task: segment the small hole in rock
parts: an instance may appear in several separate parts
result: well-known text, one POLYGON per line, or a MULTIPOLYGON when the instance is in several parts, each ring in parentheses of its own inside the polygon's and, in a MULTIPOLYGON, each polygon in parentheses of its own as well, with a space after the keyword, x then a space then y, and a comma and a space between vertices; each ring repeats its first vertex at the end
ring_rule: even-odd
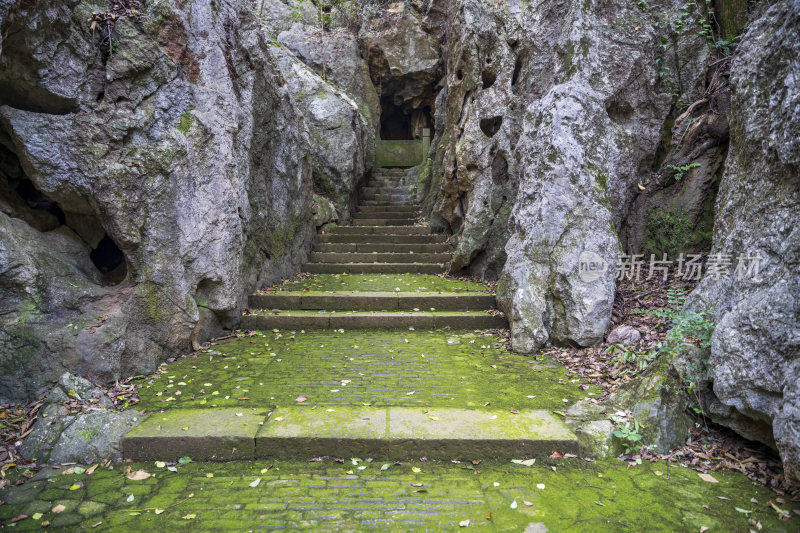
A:
POLYGON ((522 66, 522 62, 519 56, 516 60, 511 82, 513 88, 518 82, 522 66))
POLYGON ((463 70, 458 70, 457 73, 457 78, 459 81, 463 80, 463 70))
POLYGON ((104 91, 100 91, 97 96, 96 99, 97 102, 99 102, 103 100, 105 95, 105 93, 104 91))
POLYGON ((127 276, 127 268, 124 254, 114 241, 106 234, 94 250, 90 251, 90 257, 92 261, 98 269, 103 274, 105 281, 111 284, 115 284, 121 282, 127 276))
POLYGON ((499 130, 502 124, 503 117, 499 116, 488 118, 480 120, 480 128, 483 133, 489 137, 493 137, 499 130))
POLYGON ((482 88, 487 89, 495 83, 496 79, 496 73, 492 70, 484 70, 482 73, 482 88))

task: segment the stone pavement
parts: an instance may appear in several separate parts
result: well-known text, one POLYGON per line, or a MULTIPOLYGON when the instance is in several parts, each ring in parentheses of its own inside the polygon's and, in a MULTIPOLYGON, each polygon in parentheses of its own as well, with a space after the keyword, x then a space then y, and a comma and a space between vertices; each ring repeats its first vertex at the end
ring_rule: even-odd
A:
MULTIPOLYGON (((759 523, 765 532, 796 532, 796 518, 779 523, 776 512, 766 504, 776 496, 736 472, 715 472, 716 483, 703 482, 695 472, 675 465, 647 464, 631 468, 619 461, 609 460, 590 464, 576 459, 544 460, 529 466, 507 462, 458 463, 413 461, 401 464, 346 457, 341 464, 331 459, 310 462, 262 461, 251 462, 167 464, 151 462, 113 465, 113 470, 99 469, 92 474, 62 474, 61 470, 45 469, 23 485, 0 492, 0 522, 7 531, 41 530, 47 522, 50 530, 78 531, 171 532, 306 530, 321 531, 452 531, 462 529, 484 531, 652 532, 743 531, 758 529, 747 522, 759 523), (22 514, 28 517, 9 525, 9 521, 22 514)), ((780 506, 791 513, 792 504, 780 506)))

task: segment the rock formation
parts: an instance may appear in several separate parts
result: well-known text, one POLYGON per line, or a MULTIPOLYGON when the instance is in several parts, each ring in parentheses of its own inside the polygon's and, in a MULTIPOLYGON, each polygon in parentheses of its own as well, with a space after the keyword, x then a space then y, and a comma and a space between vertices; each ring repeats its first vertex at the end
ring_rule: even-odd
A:
POLYGON ((6 399, 28 397, 42 390, 45 382, 67 371, 105 381, 151 371, 166 357, 191 348, 190 341, 236 323, 247 292, 295 272, 311 240, 312 168, 309 143, 301 118, 295 112, 269 46, 251 12, 241 2, 184 2, 182 9, 160 2, 140 13, 130 8, 139 2, 110 2, 116 17, 92 14, 94 3, 70 0, 49 7, 41 3, 4 3, 0 8, 2 24, 0 135, 0 285, 3 293, 0 316, 0 396, 6 399), (93 30, 87 20, 102 20, 93 30))
POLYGON ((790 59, 800 56, 800 1, 779 1, 748 28, 731 66, 732 103, 730 149, 718 196, 711 255, 731 260, 728 276, 706 276, 690 297, 691 307, 712 311, 717 324, 705 373, 703 404, 711 418, 732 428, 747 438, 774 444, 780 450, 789 479, 800 480, 800 261, 800 231, 797 226, 800 209, 800 80, 797 64, 790 59), (740 257, 751 270, 736 272, 740 257), (753 262, 747 257, 761 257, 753 262))

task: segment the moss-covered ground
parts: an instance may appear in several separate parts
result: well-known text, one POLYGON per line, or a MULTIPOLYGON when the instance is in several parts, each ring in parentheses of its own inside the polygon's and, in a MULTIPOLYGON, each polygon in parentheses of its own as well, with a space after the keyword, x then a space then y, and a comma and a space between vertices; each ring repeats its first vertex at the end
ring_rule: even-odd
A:
POLYGON ((470 331, 354 330, 334 330, 311 332, 283 330, 257 333, 225 342, 161 368, 159 372, 140 381, 141 406, 149 411, 178 408, 249 407, 259 408, 292 405, 299 396, 306 396, 306 406, 323 405, 422 406, 431 407, 559 410, 579 399, 595 393, 577 380, 568 381, 565 369, 548 358, 514 354, 502 348, 502 339, 494 335, 470 331))
MULTIPOLYGON (((346 457, 341 464, 332 459, 316 462, 277 462, 195 463, 171 465, 117 463, 112 470, 100 469, 92 473, 62 475, 60 470, 46 469, 24 485, 0 492, 6 503, 0 507, 0 522, 7 531, 41 530, 47 522, 50 530, 89 531, 211 531, 298 530, 331 531, 377 530, 400 531, 450 531, 465 527, 484 531, 655 532, 720 532, 749 531, 782 532, 797 531, 797 517, 781 522, 769 502, 775 503, 775 495, 735 472, 714 473, 717 484, 701 480, 697 473, 684 467, 655 463, 629 468, 625 463, 615 460, 587 463, 577 459, 541 461, 529 467, 511 463, 458 464, 414 461, 402 464, 360 461, 346 457), (124 474, 142 470, 152 475, 148 479, 130 480, 124 474), (29 516, 13 524, 8 521, 22 514, 29 516), (59 514, 52 511, 57 505, 65 507, 59 514)), ((777 504, 777 508, 793 513, 791 504, 777 504)))
POLYGON ((489 292, 491 287, 479 283, 454 279, 441 276, 422 274, 318 274, 307 278, 292 279, 275 286, 272 290, 291 291, 316 291, 335 292, 352 291, 361 292, 365 291, 382 292, 400 291, 405 292, 459 292, 480 291, 489 292))

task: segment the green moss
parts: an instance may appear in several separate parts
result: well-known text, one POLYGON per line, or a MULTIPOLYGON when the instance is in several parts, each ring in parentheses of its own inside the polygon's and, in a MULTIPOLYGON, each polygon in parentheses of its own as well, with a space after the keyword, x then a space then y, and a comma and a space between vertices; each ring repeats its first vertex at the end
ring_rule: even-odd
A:
POLYGON ((266 332, 220 344, 195 359, 187 359, 171 365, 158 374, 142 380, 140 390, 141 405, 149 410, 187 408, 292 406, 296 397, 306 395, 306 406, 326 405, 419 406, 476 409, 489 402, 491 409, 560 409, 586 395, 578 382, 568 382, 565 369, 548 358, 517 355, 502 348, 502 339, 469 331, 339 330, 317 332, 297 331, 266 332))
POLYGON ((478 291, 487 292, 491 290, 490 286, 476 282, 462 280, 433 275, 420 274, 318 274, 302 279, 288 280, 271 288, 280 291, 317 291, 324 292, 331 291, 340 292, 344 291, 407 292, 469 292, 478 291))
POLYGON ((155 284, 151 282, 145 282, 136 287, 137 296, 143 304, 147 318, 154 324, 161 324, 167 320, 166 310, 168 309, 164 300, 163 296, 155 284))
POLYGON ((187 135, 193 124, 194 120, 191 113, 193 110, 189 109, 180 116, 180 121, 177 127, 178 130, 185 135, 187 135))
MULTIPOLYGON (((95 500, 77 501, 57 498, 45 507, 42 519, 83 531, 102 521, 102 528, 113 531, 241 531, 244 523, 266 529, 306 529, 403 531, 408 530, 455 531, 461 521, 469 521, 469 530, 520 531, 539 523, 550 531, 601 532, 634 531, 662 532, 685 531, 749 531, 751 518, 762 525, 762 531, 781 532, 796 531, 798 517, 782 522, 766 503, 775 497, 767 488, 755 486, 743 475, 728 471, 712 472, 718 483, 704 482, 695 471, 673 464, 649 463, 633 467, 613 459, 588 463, 578 459, 540 460, 530 468, 509 462, 485 461, 477 465, 432 461, 397 464, 380 461, 338 464, 331 459, 316 462, 262 461, 179 465, 174 473, 150 463, 131 463, 131 470, 142 469, 157 475, 145 482, 126 480, 123 469, 101 470, 81 480, 91 492, 95 486, 120 485, 115 503, 100 507, 95 500), (57 503, 68 508, 58 515, 48 511, 57 503), (141 494, 140 487, 153 488, 149 494, 141 494), (81 516, 80 511, 98 512, 93 516, 81 516), (128 494, 134 494, 134 501, 127 502, 128 494), (256 489, 249 485, 259 478, 256 489)), ((6 521, 20 514, 27 504, 8 503, 0 508, 0 520, 6 521)), ((15 530, 41 529, 40 521, 29 518, 16 523, 15 530)), ((798 503, 789 501, 778 506, 792 514, 798 503)), ((23 490, 24 486, 8 488, 8 492, 23 490)))

